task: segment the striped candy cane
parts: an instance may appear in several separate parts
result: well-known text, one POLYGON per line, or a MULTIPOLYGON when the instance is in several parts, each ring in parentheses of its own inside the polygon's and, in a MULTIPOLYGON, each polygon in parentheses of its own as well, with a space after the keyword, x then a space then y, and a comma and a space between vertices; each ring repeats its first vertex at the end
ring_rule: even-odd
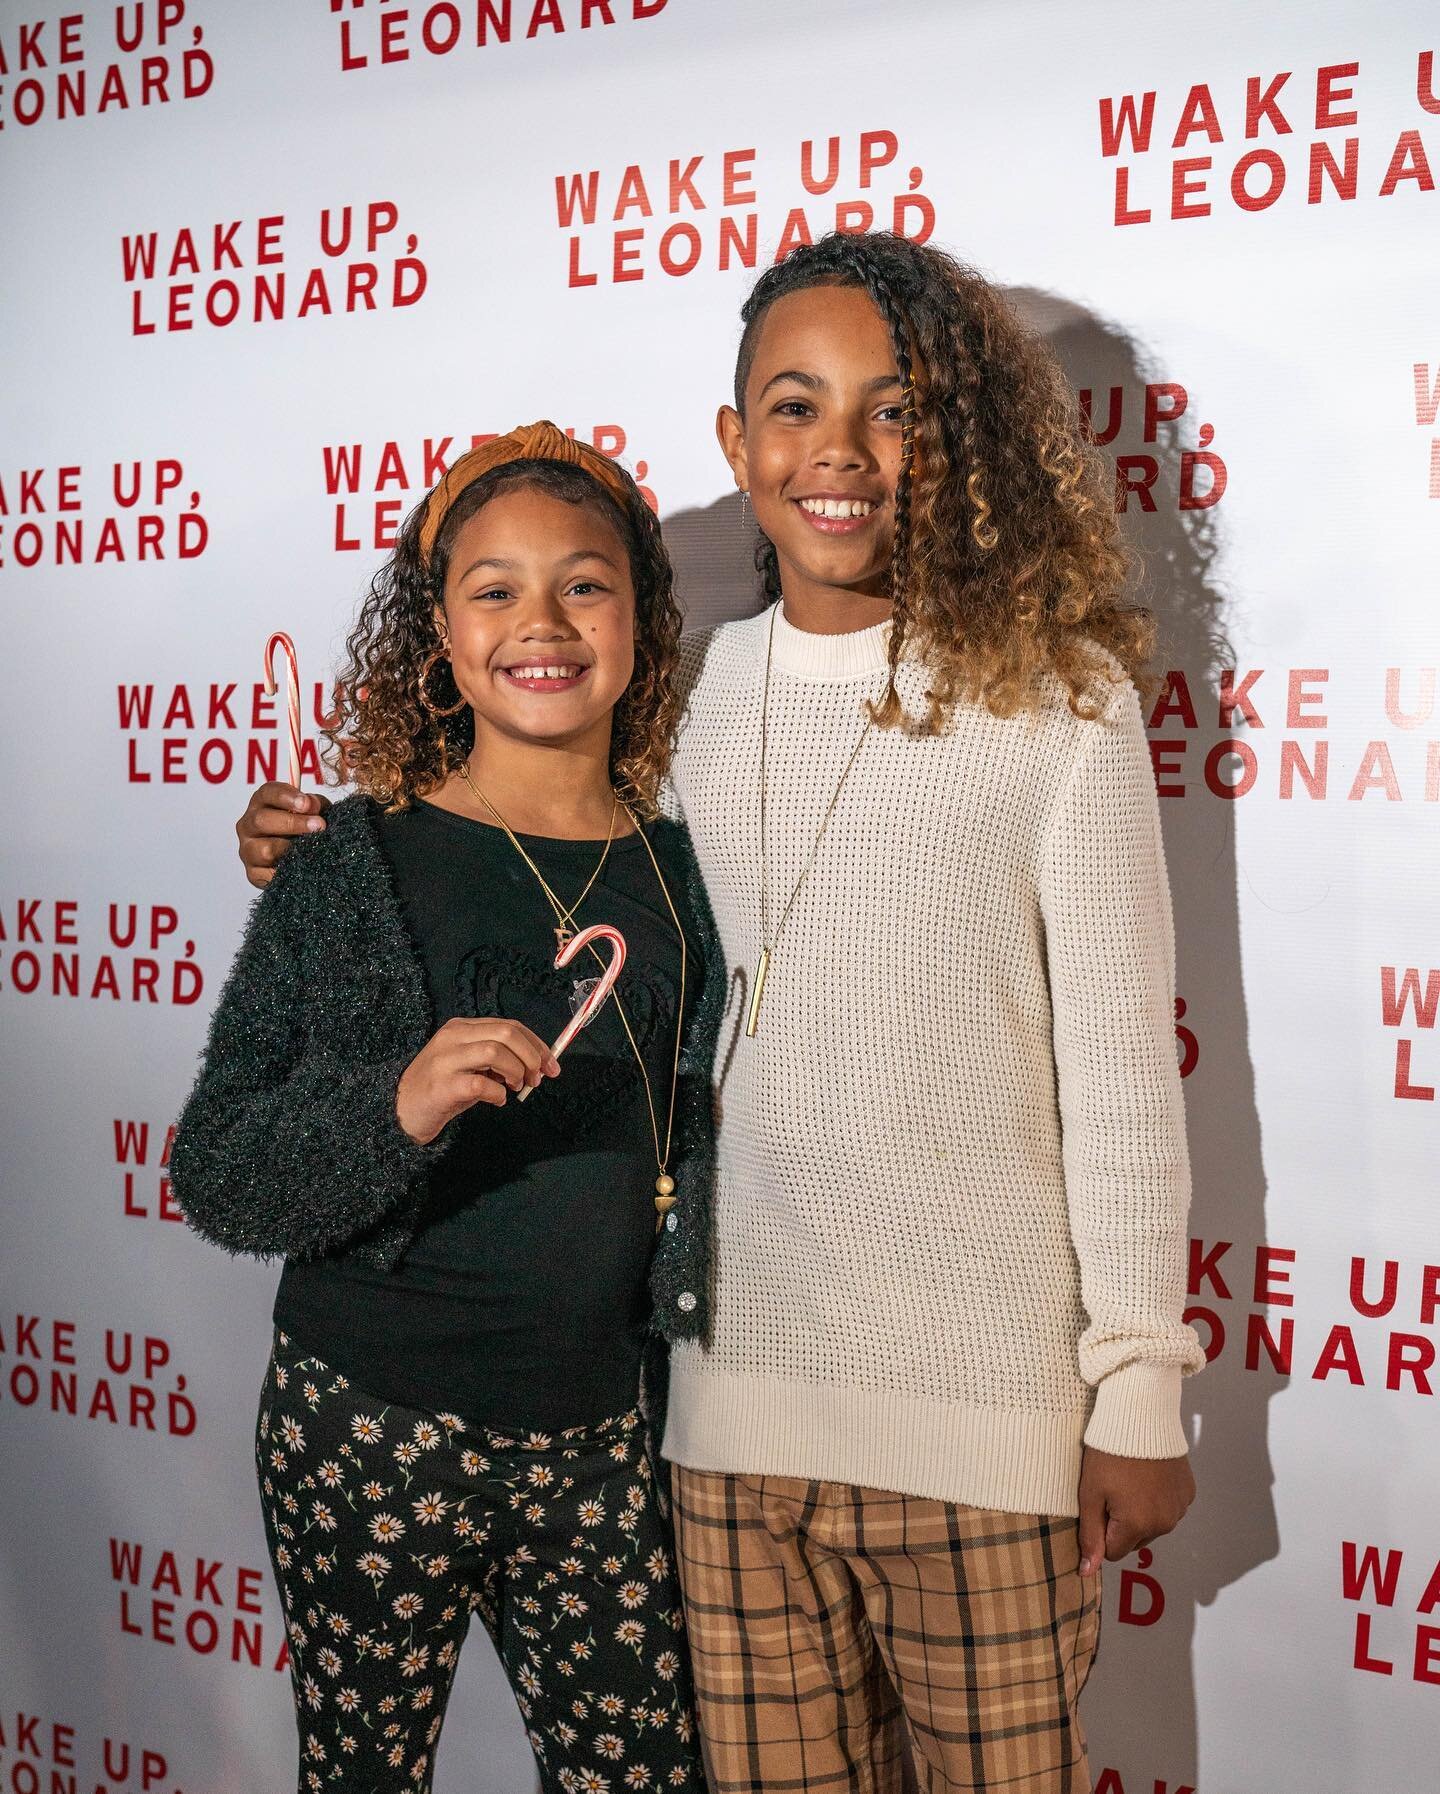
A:
POLYGON ((300 782, 300 702, 298 664, 294 643, 286 632, 275 632, 268 641, 264 659, 266 695, 274 696, 277 689, 274 667, 274 658, 277 647, 282 651, 288 663, 289 772, 291 785, 298 787, 300 782))
MULTIPOLYGON (((603 939, 610 943, 612 950, 608 963, 576 1013, 553 1044, 551 1050, 557 1059, 580 1031, 590 1023, 608 999, 625 963, 627 949, 623 934, 610 924, 595 924, 580 931, 562 945, 554 962, 556 970, 564 969, 591 943, 603 939)), ((524 1102, 532 1092, 528 1087, 519 1091, 517 1101, 524 1102)))

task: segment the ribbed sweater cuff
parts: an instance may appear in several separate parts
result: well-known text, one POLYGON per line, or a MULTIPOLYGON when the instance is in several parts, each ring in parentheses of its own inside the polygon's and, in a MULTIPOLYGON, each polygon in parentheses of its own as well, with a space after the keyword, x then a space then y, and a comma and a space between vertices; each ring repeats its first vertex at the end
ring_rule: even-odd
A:
POLYGON ((1178 1365, 1131 1362, 1110 1373, 1097 1387, 1093 1409, 1084 1437, 1085 1445, 1114 1455, 1146 1459, 1181 1457, 1190 1449, 1180 1418, 1181 1369, 1178 1365))

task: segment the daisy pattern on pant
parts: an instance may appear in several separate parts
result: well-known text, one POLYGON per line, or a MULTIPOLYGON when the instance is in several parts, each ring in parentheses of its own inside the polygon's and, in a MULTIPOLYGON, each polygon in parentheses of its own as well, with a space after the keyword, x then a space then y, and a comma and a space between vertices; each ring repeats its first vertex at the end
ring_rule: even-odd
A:
POLYGON ((300 1785, 321 1794, 349 1779, 427 1794, 447 1696, 470 1615, 478 1611, 495 1636, 505 1613, 502 1655, 545 1785, 576 1794, 658 1794, 661 1788, 705 1794, 683 1654, 651 1647, 647 1625, 680 1619, 670 1546, 648 1477, 643 1436, 632 1417, 556 1434, 502 1435, 452 1413, 421 1413, 359 1388, 346 1397, 316 1359, 291 1359, 286 1391, 273 1365, 264 1400, 257 1454, 268 1536, 285 1612, 297 1705, 325 1756, 308 1755, 300 1785), (418 1547, 428 1536, 448 1547, 435 1553, 418 1547))

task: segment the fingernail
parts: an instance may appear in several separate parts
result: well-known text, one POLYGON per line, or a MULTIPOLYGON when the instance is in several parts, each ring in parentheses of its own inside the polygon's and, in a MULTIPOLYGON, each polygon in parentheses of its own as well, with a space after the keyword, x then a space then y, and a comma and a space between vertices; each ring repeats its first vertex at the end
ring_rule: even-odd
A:
POLYGON ((547 1066, 548 1075, 553 1077, 559 1075, 561 1069, 558 1060, 551 1056, 547 1066))
POLYGON ((316 832, 324 829, 326 827, 324 817, 316 815, 307 819, 306 826, 307 832, 316 832))

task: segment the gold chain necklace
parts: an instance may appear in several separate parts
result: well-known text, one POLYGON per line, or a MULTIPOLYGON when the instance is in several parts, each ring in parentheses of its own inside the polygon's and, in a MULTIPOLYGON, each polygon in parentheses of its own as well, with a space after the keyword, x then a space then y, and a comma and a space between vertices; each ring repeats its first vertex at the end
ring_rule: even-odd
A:
MULTIPOLYGON (((687 942, 654 850, 630 807, 615 795, 611 815, 611 833, 601 859, 579 897, 567 908, 556 894, 501 813, 474 782, 466 762, 461 761, 460 774, 473 796, 493 817, 534 876, 557 918, 556 937, 563 945, 576 930, 575 913, 599 876, 612 843, 616 808, 623 808, 645 847, 680 944, 680 983, 669 1107, 663 1150, 650 1080, 643 1059, 617 989, 610 993, 643 1082, 657 1163, 654 1206, 657 1212, 657 1227, 675 1203, 675 1179, 668 1173, 678 1088, 678 1067, 682 1041, 687 973, 687 942)), ((603 959, 593 945, 588 950, 603 969, 603 959)))
POLYGON ((745 1028, 747 1038, 755 1037, 770 963, 800 892, 813 865, 844 786, 873 726, 873 714, 867 715, 866 723, 837 781, 806 860, 792 888, 773 936, 769 927, 767 852, 767 782, 768 704, 776 618, 781 608, 781 601, 777 600, 772 610, 768 636, 762 703, 760 769, 760 923, 761 947, 756 966, 745 1028))

